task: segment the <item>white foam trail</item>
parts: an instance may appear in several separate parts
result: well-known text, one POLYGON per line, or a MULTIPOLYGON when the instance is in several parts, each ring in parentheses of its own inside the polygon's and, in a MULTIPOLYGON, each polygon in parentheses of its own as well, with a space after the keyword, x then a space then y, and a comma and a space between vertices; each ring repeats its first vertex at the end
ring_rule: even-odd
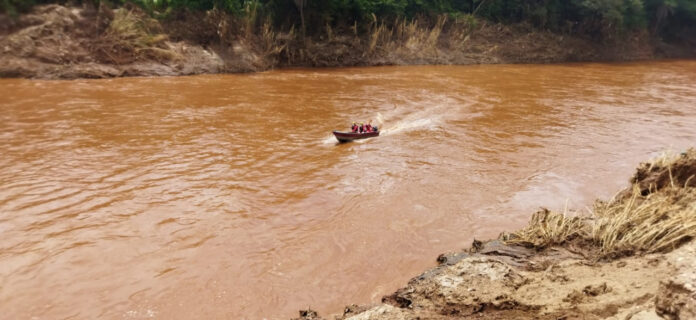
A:
POLYGON ((375 121, 374 125, 378 126, 380 129, 384 124, 384 118, 382 114, 380 113, 378 113, 376 117, 376 121, 375 121))
POLYGON ((425 119, 409 120, 399 121, 394 125, 387 128, 381 131, 384 134, 394 134, 406 131, 410 131, 418 129, 421 130, 432 130, 436 127, 432 124, 434 123, 432 119, 427 118, 425 119))
POLYGON ((392 112, 398 120, 392 123, 387 123, 391 117, 390 115, 384 116, 380 113, 377 114, 377 120, 382 134, 388 135, 417 130, 426 130, 430 131, 438 129, 440 123, 445 116, 448 110, 448 106, 452 104, 449 98, 444 97, 437 103, 429 102, 429 104, 418 102, 413 102, 409 103, 409 109, 418 108, 413 112, 407 113, 403 115, 403 108, 396 107, 392 112))
POLYGON ((336 144, 338 142, 334 136, 333 137, 333 133, 332 135, 328 136, 324 139, 323 139, 321 143, 325 145, 334 144, 336 144))

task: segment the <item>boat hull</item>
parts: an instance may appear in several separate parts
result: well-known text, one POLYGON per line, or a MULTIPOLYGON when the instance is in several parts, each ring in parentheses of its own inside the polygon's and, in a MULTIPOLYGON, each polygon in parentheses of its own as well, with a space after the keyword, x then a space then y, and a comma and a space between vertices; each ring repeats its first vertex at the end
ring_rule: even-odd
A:
POLYGON ((336 138, 339 142, 350 142, 350 141, 363 139, 380 136, 379 135, 379 131, 374 132, 360 133, 347 132, 333 131, 333 133, 336 138))

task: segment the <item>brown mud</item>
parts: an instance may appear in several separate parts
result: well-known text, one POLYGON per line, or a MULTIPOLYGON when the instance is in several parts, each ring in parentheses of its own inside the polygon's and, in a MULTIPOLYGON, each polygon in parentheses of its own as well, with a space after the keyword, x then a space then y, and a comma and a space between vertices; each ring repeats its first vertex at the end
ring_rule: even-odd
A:
MULTIPOLYGON (((696 319, 696 241, 691 241, 696 231, 692 228, 684 235, 678 245, 651 253, 645 253, 638 250, 620 255, 601 255, 597 242, 577 236, 569 237, 557 244, 546 246, 510 244, 509 235, 501 235, 501 239, 486 242, 474 241, 469 249, 459 252, 440 255, 437 260, 439 265, 410 280, 406 286, 383 298, 381 304, 364 306, 350 305, 336 319, 548 319, 696 319)), ((678 208, 691 215, 683 223, 694 223, 696 203, 688 195, 696 192, 693 181, 696 177, 696 151, 692 149, 668 161, 662 160, 641 164, 632 180, 632 186, 611 201, 624 201, 628 191, 640 192, 645 198, 639 201, 650 201, 649 194, 682 192, 676 202, 685 199, 690 200, 689 206, 678 208)), ((315 311, 303 310, 298 319, 323 319, 315 311)))
POLYGON ((580 37, 541 31, 526 25, 501 25, 483 21, 473 25, 442 20, 429 27, 413 22, 402 22, 390 27, 375 22, 366 34, 359 35, 349 30, 326 30, 324 35, 302 41, 293 31, 277 32, 266 24, 256 28, 216 11, 201 13, 181 12, 161 21, 150 18, 136 7, 128 6, 114 10, 103 5, 97 7, 36 6, 33 11, 16 19, 0 15, 0 76, 36 78, 98 78, 128 76, 150 76, 263 71, 275 68, 434 64, 548 63, 580 61, 624 61, 662 58, 693 57, 696 53, 694 48, 668 45, 645 34, 631 34, 599 42, 580 37))

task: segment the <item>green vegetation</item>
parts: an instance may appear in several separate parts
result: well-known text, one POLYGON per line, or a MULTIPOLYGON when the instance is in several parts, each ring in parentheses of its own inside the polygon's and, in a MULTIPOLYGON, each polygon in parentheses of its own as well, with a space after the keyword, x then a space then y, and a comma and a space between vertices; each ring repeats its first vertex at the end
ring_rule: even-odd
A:
MULTIPOLYGON (((435 25, 440 16, 447 16, 449 20, 475 22, 475 18, 508 24, 526 23, 538 28, 565 34, 577 34, 599 39, 608 38, 627 31, 644 30, 669 40, 686 39, 686 34, 694 31, 696 24, 696 0, 404 0, 113 0, 114 4, 134 3, 161 18, 175 10, 205 11, 215 9, 239 16, 254 14, 273 22, 275 28, 288 30, 292 27, 306 31, 308 37, 326 33, 327 27, 332 30, 351 29, 355 32, 369 32, 369 26, 379 20, 392 24, 398 21, 417 19, 435 25)), ((0 0, 2 11, 12 14, 28 10, 33 5, 45 3, 76 3, 89 2, 96 3, 102 0, 0 0)))

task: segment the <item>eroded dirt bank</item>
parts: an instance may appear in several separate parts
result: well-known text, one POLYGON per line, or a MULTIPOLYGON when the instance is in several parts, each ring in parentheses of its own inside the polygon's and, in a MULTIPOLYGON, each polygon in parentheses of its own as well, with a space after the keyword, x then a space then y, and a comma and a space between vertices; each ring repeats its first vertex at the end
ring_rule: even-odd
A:
MULTIPOLYGON (((438 259, 439 265, 410 280, 406 286, 383 298, 381 304, 366 306, 349 305, 336 319, 452 319, 456 318, 503 319, 696 319, 696 241, 692 241, 696 232, 696 150, 640 165, 631 181, 632 185, 609 202, 598 201, 591 215, 555 213, 544 210, 536 213, 527 227, 514 233, 501 235, 499 240, 484 242, 474 241, 470 249, 460 252, 441 255, 438 259)), ((303 310, 298 319, 322 319, 314 311, 303 310)))
POLYGON ((670 46, 644 34, 632 34, 598 43, 582 38, 540 31, 524 25, 511 26, 481 22, 476 25, 439 21, 431 27, 406 22, 390 27, 375 22, 368 33, 360 35, 349 30, 339 31, 327 29, 324 36, 303 41, 293 32, 278 32, 266 25, 259 29, 249 27, 220 12, 183 13, 161 21, 150 18, 136 7, 109 8, 104 5, 97 7, 36 6, 33 11, 16 19, 0 15, 0 76, 38 78, 95 78, 129 76, 185 75, 193 74, 261 71, 274 68, 430 64, 548 63, 578 61, 622 61, 657 58, 688 57, 696 55, 695 48, 670 46))

